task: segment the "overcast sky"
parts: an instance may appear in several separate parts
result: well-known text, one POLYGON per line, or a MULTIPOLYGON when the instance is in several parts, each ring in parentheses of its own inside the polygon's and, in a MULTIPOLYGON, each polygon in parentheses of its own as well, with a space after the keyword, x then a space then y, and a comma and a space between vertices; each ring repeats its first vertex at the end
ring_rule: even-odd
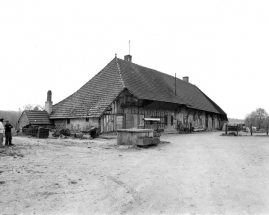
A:
POLYGON ((27 104, 45 104, 47 91, 51 89, 53 103, 56 104, 76 91, 102 69, 114 58, 116 53, 119 58, 123 58, 129 52, 128 41, 131 40, 131 53, 134 63, 172 75, 177 73, 177 77, 189 76, 190 82, 196 85, 223 109, 229 117, 242 118, 247 114, 259 107, 269 110, 269 1, 249 1, 245 0, 219 1, 178 1, 137 1, 120 0, 96 1, 54 1, 22 1, 2 0, 0 4, 0 77, 1 83, 0 110, 17 110, 27 104))

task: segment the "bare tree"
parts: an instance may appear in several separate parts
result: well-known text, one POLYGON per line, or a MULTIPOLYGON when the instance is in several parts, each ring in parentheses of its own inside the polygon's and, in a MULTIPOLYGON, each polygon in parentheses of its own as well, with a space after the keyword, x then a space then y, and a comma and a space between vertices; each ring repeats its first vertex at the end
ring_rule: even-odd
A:
POLYGON ((23 105, 23 110, 30 110, 39 111, 43 111, 45 108, 43 106, 39 105, 28 104, 24 106, 23 105))
POLYGON ((257 116, 258 128, 259 130, 261 127, 261 126, 266 119, 268 115, 268 114, 264 109, 260 108, 259 107, 256 111, 257 116))
POLYGON ((264 125, 268 119, 268 114, 265 110, 261 108, 257 108, 256 111, 252 111, 251 113, 246 116, 245 120, 245 124, 249 126, 251 123, 254 127, 255 125, 259 130, 263 125, 264 127, 264 125))

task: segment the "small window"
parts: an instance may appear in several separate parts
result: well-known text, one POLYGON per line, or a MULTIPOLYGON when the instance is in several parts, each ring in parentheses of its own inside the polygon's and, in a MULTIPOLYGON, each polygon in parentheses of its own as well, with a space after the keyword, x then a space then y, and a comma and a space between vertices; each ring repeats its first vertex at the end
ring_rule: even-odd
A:
POLYGON ((67 124, 70 124, 70 119, 67 119, 67 124))
POLYGON ((89 122, 89 117, 86 117, 86 122, 89 122))

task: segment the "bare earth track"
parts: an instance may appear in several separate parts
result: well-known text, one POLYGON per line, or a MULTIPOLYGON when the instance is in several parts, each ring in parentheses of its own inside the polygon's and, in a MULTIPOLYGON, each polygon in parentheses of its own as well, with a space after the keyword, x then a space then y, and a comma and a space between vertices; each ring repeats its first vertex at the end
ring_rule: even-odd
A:
POLYGON ((162 141, 170 142, 154 147, 140 149, 120 147, 115 146, 116 139, 108 140, 103 139, 95 140, 41 139, 22 137, 14 137, 15 147, 10 151, 9 156, 0 154, 0 214, 162 214, 261 214, 269 214, 269 137, 244 137, 222 136, 220 132, 180 135, 166 135, 161 137, 162 141))

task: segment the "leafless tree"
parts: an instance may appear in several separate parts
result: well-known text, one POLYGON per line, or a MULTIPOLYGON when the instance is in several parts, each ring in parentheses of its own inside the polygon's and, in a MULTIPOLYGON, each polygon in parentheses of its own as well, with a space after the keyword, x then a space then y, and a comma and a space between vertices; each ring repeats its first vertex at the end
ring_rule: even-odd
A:
POLYGON ((258 108, 256 110, 251 112, 251 113, 246 116, 245 120, 245 124, 249 126, 251 123, 254 127, 255 125, 259 130, 260 128, 265 126, 268 120, 268 113, 264 110, 266 109, 258 108))
POLYGON ((28 104, 24 106, 23 105, 23 110, 30 110, 39 111, 43 111, 45 108, 43 106, 39 105, 28 104))

